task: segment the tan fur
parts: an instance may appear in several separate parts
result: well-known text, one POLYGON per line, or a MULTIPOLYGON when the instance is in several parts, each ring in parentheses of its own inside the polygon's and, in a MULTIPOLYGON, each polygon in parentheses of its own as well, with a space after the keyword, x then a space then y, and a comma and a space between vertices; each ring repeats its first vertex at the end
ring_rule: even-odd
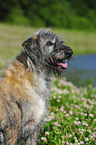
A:
POLYGON ((4 128, 5 132, 5 135, 7 142, 8 145, 15 145, 19 129, 20 129, 21 125, 21 118, 22 120, 22 126, 25 126, 24 130, 26 130, 27 126, 26 124, 29 122, 28 127, 32 128, 35 124, 39 123, 45 111, 45 103, 42 97, 40 97, 40 93, 41 95, 47 91, 45 84, 45 81, 43 79, 42 72, 40 77, 38 77, 38 75, 30 69, 26 69, 26 68, 23 64, 16 60, 14 60, 10 65, 5 68, 1 76, 2 76, 0 80, 0 120, 1 128, 4 128), (22 103, 22 113, 23 117, 21 117, 21 111, 18 105, 21 101, 22 103), (10 119, 9 119, 10 117, 12 121, 12 125, 10 125, 10 119), (41 84, 41 89, 40 87, 41 84), (11 104, 11 109, 10 107, 11 104))
POLYGON ((31 38, 33 38, 33 40, 37 39, 37 37, 39 36, 35 35, 31 38))

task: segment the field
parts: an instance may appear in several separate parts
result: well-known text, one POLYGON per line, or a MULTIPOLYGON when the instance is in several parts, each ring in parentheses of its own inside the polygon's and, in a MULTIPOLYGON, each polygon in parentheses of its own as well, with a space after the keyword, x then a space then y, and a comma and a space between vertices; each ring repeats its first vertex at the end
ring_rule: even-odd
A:
MULTIPOLYGON (((9 58, 9 59, 14 57, 20 50, 22 48, 21 45, 24 40, 33 33, 39 29, 35 28, 18 26, 13 26, 2 24, 0 24, 0 58, 2 59, 6 58, 5 59, 9 58)), ((52 29, 52 31, 60 36, 64 36, 65 44, 70 46, 73 50, 74 51, 74 55, 79 54, 92 54, 96 53, 96 31, 91 33, 92 32, 84 31, 70 30, 62 29, 56 30, 58 29, 52 29)))
MULTIPOLYGON (((89 84, 83 88, 78 88, 72 84, 72 83, 62 79, 57 79, 54 81, 54 85, 52 88, 52 92, 50 98, 50 103, 49 114, 48 118, 45 119, 46 123, 44 127, 41 131, 40 133, 38 145, 83 145, 81 144, 90 145, 95 145, 96 143, 96 92, 96 88, 94 88, 89 84)), ((17 26, 13 26, 2 24, 0 24, 0 72, 1 72, 5 65, 20 52, 22 42, 30 35, 37 30, 37 28, 33 28, 17 26)), ((61 36, 65 36, 65 44, 70 46, 73 50, 75 55, 78 54, 87 54, 91 53, 92 54, 96 53, 96 32, 93 33, 84 31, 63 30, 59 30, 53 29, 52 31, 56 33, 61 36)))

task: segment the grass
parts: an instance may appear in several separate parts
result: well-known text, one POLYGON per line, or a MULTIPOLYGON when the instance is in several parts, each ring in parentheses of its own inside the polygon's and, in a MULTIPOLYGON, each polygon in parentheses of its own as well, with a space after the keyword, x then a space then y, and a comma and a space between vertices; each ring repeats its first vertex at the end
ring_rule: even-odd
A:
MULTIPOLYGON (((46 118, 46 123, 43 130, 41 130, 38 144, 41 145, 74 145, 80 145, 84 144, 87 145, 92 145, 96 144, 95 137, 96 139, 96 88, 94 88, 90 85, 88 85, 83 88, 78 88, 71 83, 68 82, 62 79, 60 80, 57 79, 54 83, 54 87, 52 88, 52 92, 50 98, 49 118, 46 118)), ((0 72, 1 72, 5 65, 20 52, 21 46, 21 44, 26 38, 37 30, 37 28, 33 28, 17 26, 13 26, 2 24, 0 24, 0 72)), ((60 35, 65 36, 68 41, 65 41, 65 45, 66 44, 73 48, 74 54, 86 54, 90 53, 92 54, 96 53, 96 39, 95 41, 96 36, 96 32, 93 33, 69 30, 59 30, 53 29, 52 31, 60 35)))
MULTIPOLYGON (((30 35, 39 29, 35 28, 33 28, 29 27, 8 25, 4 24, 0 24, 0 60, 8 59, 12 59, 15 55, 19 53, 20 49, 22 48, 21 45, 24 40, 30 35)), ((53 29, 52 31, 57 34, 61 36, 64 36, 65 42, 65 44, 69 46, 73 49, 74 53, 74 55, 79 54, 92 54, 96 53, 96 39, 95 41, 96 36, 96 32, 90 32, 84 31, 68 30, 64 29, 56 30, 58 29, 53 29)))

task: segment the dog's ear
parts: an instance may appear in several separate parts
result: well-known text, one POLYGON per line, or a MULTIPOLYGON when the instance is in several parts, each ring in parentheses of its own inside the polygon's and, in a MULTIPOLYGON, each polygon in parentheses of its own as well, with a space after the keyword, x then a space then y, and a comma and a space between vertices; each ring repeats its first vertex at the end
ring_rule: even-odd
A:
POLYGON ((31 55, 35 50, 36 52, 36 48, 38 48, 38 43, 39 45, 38 40, 38 35, 33 35, 35 36, 30 37, 22 43, 23 48, 24 46, 24 51, 29 55, 31 55))
POLYGON ((23 45, 24 49, 28 48, 33 44, 31 43, 36 43, 36 42, 38 38, 38 37, 39 36, 35 35, 31 37, 30 37, 22 43, 22 47, 23 45))
POLYGON ((23 42, 22 46, 24 47, 24 51, 28 57, 32 60, 35 60, 36 62, 36 56, 37 58, 40 53, 40 48, 39 50, 40 46, 39 48, 39 42, 38 35, 33 35, 35 36, 30 37, 26 40, 23 42))

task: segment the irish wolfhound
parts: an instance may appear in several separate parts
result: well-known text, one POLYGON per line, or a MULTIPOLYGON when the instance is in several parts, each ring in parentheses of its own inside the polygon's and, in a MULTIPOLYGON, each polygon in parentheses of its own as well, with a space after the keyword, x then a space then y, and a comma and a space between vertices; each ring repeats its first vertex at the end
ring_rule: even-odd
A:
POLYGON ((50 92, 49 85, 49 80, 50 80, 53 73, 60 75, 63 70, 64 72, 67 67, 67 63, 66 60, 69 60, 72 56, 73 51, 72 51, 70 47, 64 45, 62 39, 55 34, 49 32, 49 29, 40 29, 40 30, 31 36, 26 40, 24 41, 22 45, 24 49, 21 52, 3 71, 0 78, 0 145, 12 145, 19 144, 22 142, 27 145, 35 145, 36 143, 36 132, 39 125, 39 124, 43 122, 44 117, 47 113, 48 107, 48 97, 50 92))

